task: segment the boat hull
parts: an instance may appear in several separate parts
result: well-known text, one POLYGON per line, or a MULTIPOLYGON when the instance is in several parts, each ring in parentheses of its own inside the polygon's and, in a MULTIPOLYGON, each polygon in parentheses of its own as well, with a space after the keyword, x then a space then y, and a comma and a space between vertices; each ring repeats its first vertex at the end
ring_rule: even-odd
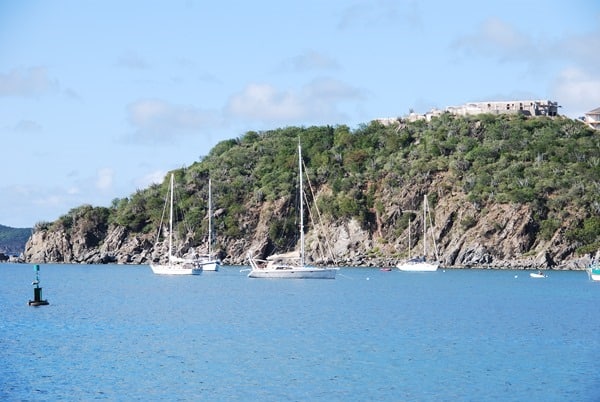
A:
POLYGON ((273 269, 252 269, 248 275, 251 278, 265 278, 288 279, 335 279, 337 269, 331 268, 319 268, 299 267, 297 268, 273 269))
POLYGON ((402 271, 411 272, 433 272, 438 270, 439 264, 432 263, 426 262, 407 262, 405 263, 401 263, 397 265, 397 268, 402 271))
POLYGON ((214 261, 210 261, 202 262, 200 264, 201 269, 204 271, 217 271, 219 270, 220 262, 215 260, 214 261))
POLYGON ((202 270, 201 268, 195 267, 180 266, 174 265, 169 265, 151 264, 150 266, 154 274, 165 275, 197 275, 201 274, 202 270))
POLYGON ((588 274, 591 280, 596 281, 600 281, 600 268, 587 268, 588 274))
POLYGON ((544 274, 534 273, 530 273, 530 277, 533 278, 537 279, 546 278, 546 275, 544 274))

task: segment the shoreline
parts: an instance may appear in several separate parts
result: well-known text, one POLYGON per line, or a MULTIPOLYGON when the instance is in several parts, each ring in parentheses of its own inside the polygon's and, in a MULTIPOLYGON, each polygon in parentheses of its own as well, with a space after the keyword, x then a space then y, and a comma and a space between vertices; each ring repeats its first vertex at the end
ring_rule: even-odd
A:
MULTIPOLYGON (((528 265, 521 265, 510 263, 494 265, 487 264, 485 265, 476 265, 472 264, 466 265, 462 265, 440 266, 436 271, 451 270, 484 270, 529 271, 585 271, 589 265, 582 266, 573 264, 562 265, 553 267, 544 267, 528 265)), ((149 266, 151 263, 133 263, 103 262, 99 263, 93 262, 65 262, 39 261, 7 260, 5 261, 0 261, 0 265, 5 264, 20 264, 24 265, 39 264, 66 265, 111 265, 134 266, 149 266)), ((313 264, 317 266, 334 266, 340 268, 360 268, 375 269, 390 268, 397 271, 396 265, 378 265, 374 264, 362 265, 351 265, 340 263, 335 264, 313 264)), ((247 267, 247 264, 242 264, 222 262, 222 266, 237 267, 247 267)))

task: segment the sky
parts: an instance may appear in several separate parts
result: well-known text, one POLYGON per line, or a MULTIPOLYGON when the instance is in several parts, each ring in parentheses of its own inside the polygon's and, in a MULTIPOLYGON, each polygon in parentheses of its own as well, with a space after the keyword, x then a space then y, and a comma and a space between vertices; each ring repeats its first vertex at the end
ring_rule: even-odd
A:
POLYGON ((164 179, 166 172, 200 161, 219 141, 241 137, 247 132, 291 126, 346 125, 353 129, 376 118, 405 116, 412 110, 420 113, 476 101, 523 99, 554 100, 562 106, 558 113, 574 118, 600 106, 600 2, 596 0, 547 1, 541 2, 506 0, 501 2, 384 0, 360 1, 326 0, 253 1, 135 0, 122 1, 38 0, 16 1, 0 0, 0 225, 22 228, 53 221, 80 205, 106 206, 164 179))

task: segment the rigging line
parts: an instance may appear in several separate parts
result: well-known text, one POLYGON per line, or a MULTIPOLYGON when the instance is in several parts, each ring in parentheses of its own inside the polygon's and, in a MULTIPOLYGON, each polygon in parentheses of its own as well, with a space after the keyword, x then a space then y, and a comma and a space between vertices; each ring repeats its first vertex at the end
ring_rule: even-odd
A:
POLYGON ((162 213, 160 222, 158 227, 157 236, 155 243, 155 245, 158 243, 160 236, 163 231, 163 224, 166 211, 168 203, 169 191, 168 191, 165 196, 165 200, 162 213))
POLYGON ((433 231, 433 224, 430 209, 428 201, 426 206, 427 210, 427 216, 429 220, 429 225, 430 223, 429 229, 431 233, 431 238, 432 238, 435 255, 437 261, 439 261, 439 255, 435 238, 433 231))
MULTIPOLYGON (((318 250, 320 254, 321 261, 325 261, 325 258, 324 251, 322 248, 321 243, 319 240, 318 245, 318 250)), ((314 224, 315 220, 313 215, 312 208, 308 208, 308 212, 310 219, 314 226, 314 224)), ((304 195, 304 199, 307 205, 308 205, 308 198, 305 193, 304 195)), ((319 236, 317 232, 317 239, 320 240, 320 236, 319 236)))
MULTIPOLYGON (((318 224, 319 229, 323 234, 324 227, 320 218, 319 211, 315 201, 314 205, 319 219, 318 221, 315 219, 311 208, 309 208, 309 215, 313 224, 318 224)), ((320 253, 321 261, 326 261, 325 250, 321 241, 322 237, 317 230, 318 248, 320 253)), ((308 181, 308 174, 307 179, 313 200, 315 200, 315 196, 309 179, 308 181)), ((308 198, 306 194, 305 193, 304 197, 308 205, 308 198)), ((326 243, 327 247, 329 245, 326 243)))
MULTIPOLYGON (((314 190, 311 182, 308 175, 308 170, 306 166, 303 161, 305 175, 306 175, 308 185, 313 199, 318 218, 320 228, 323 233, 325 226, 319 209, 316 203, 316 198, 314 190)), ((331 258, 336 265, 338 263, 333 252, 332 247, 327 238, 325 240, 325 245, 326 245, 331 258)))

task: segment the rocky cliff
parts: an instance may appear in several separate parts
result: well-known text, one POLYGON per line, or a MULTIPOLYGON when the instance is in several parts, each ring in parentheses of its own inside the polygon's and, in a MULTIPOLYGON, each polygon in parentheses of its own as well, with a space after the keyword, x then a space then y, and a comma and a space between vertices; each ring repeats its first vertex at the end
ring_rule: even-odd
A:
MULTIPOLYGON (((574 246, 567 241, 564 235, 564 228, 570 225, 566 222, 547 240, 542 240, 533 226, 533 212, 527 204, 490 204, 477 209, 467 201, 462 193, 444 190, 443 180, 437 180, 425 189, 406 188, 395 200, 388 199, 383 214, 376 219, 377 225, 371 228, 362 227, 356 219, 326 222, 322 225, 307 225, 306 248, 309 259, 318 262, 334 263, 341 266, 392 266, 408 255, 409 228, 401 222, 403 214, 412 211, 415 218, 411 231, 411 249, 414 255, 420 252, 423 243, 421 215, 414 212, 422 208, 421 199, 424 193, 437 194, 437 203, 432 209, 432 236, 428 241, 431 247, 436 246, 443 266, 452 267, 583 269, 590 262, 590 256, 576 257, 574 246)), ((36 263, 62 262, 67 263, 94 263, 147 264, 161 259, 166 253, 166 245, 160 243, 155 247, 153 234, 130 233, 122 227, 111 225, 101 238, 91 235, 84 225, 71 231, 46 229, 36 231, 27 243, 24 255, 27 262, 36 263)), ((245 265, 247 252, 265 257, 272 248, 273 239, 269 237, 269 223, 283 215, 286 201, 278 201, 246 206, 247 214, 239 226, 249 229, 250 235, 237 238, 217 237, 217 250, 224 264, 245 265)), ((206 253, 206 243, 192 248, 189 240, 177 239, 176 244, 177 253, 181 256, 206 253)))

